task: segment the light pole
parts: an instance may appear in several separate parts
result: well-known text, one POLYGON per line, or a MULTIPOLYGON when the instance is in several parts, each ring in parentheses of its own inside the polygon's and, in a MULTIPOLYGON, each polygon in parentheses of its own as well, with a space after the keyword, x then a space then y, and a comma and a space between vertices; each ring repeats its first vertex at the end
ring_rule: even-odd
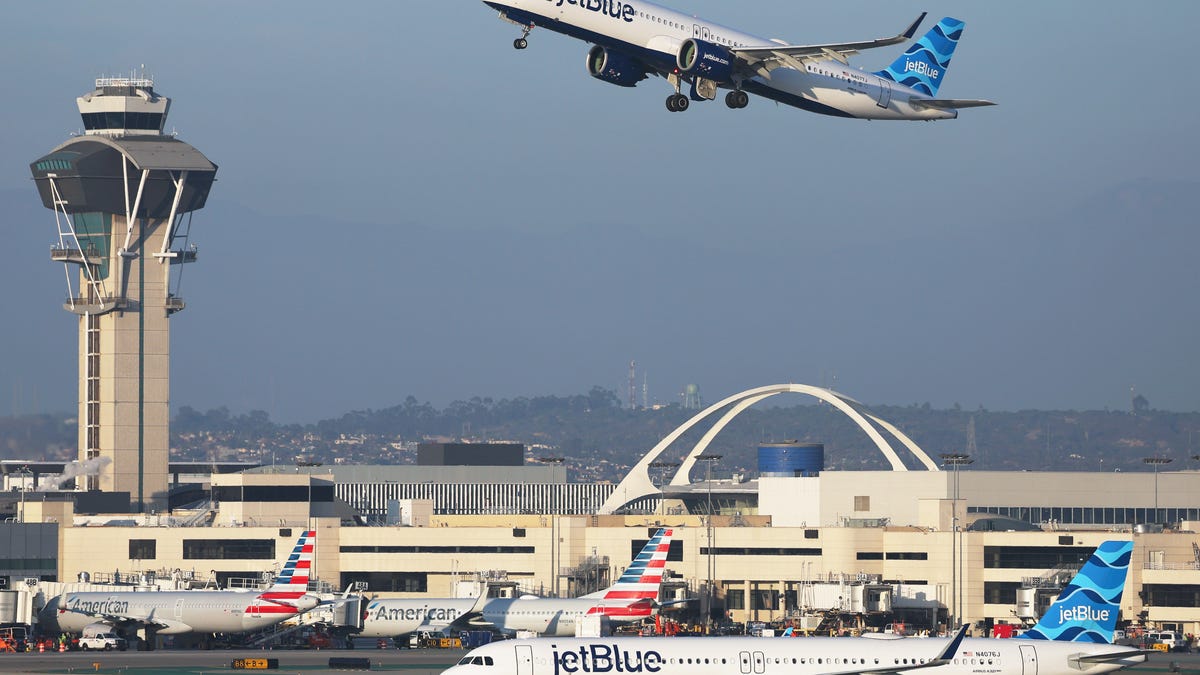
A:
POLYGON ((1159 518, 1159 503, 1158 476, 1159 466, 1171 463, 1174 459, 1163 457, 1145 457, 1142 462, 1154 466, 1154 488, 1155 494, 1154 507, 1153 524, 1160 524, 1162 519, 1159 518))
POLYGON ((960 583, 961 547, 958 543, 959 533, 958 521, 959 479, 959 467, 973 463, 969 455, 962 453, 944 453, 940 455, 944 464, 952 467, 952 508, 951 553, 951 608, 947 627, 948 631, 956 630, 960 619, 959 614, 961 610, 961 592, 960 583))
POLYGON ((666 486, 665 475, 667 470, 679 467, 681 463, 666 461, 656 461, 648 465, 652 468, 656 468, 660 470, 660 516, 665 516, 665 484, 666 486))
MULTIPOLYGON (((556 505, 551 508, 551 542, 552 580, 553 594, 554 597, 559 597, 559 546, 557 530, 558 506, 556 505)), ((566 458, 562 457, 545 457, 538 460, 544 463, 561 466, 566 458)))
POLYGON ((19 470, 15 472, 21 478, 20 491, 20 508, 18 522, 25 523, 25 499, 28 488, 28 483, 29 477, 33 475, 28 466, 22 466, 19 470))
POLYGON ((714 562, 713 554, 714 544, 714 530, 712 518, 713 514, 712 497, 712 465, 723 457, 719 454, 702 454, 695 457, 699 461, 703 461, 706 466, 706 480, 707 496, 706 533, 708 546, 707 565, 707 574, 704 597, 703 608, 705 616, 705 624, 711 633, 712 615, 711 609, 713 592, 714 562))

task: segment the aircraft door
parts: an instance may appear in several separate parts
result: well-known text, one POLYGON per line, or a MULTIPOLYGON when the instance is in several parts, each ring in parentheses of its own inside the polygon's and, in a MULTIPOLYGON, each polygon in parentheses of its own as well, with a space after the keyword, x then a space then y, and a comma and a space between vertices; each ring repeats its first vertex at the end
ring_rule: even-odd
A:
POLYGON ((174 618, 178 621, 182 621, 183 617, 183 609, 185 600, 181 598, 176 601, 174 608, 174 618))
POLYGON ((765 672, 765 664, 766 660, 763 652, 753 652, 753 672, 757 675, 765 672))
POLYGON ((1022 658, 1022 675, 1038 675, 1038 668, 1036 650, 1035 646, 1031 645, 1021 645, 1020 650, 1022 658))
POLYGON ((885 109, 889 107, 891 101, 892 93, 891 83, 883 78, 879 78, 880 93, 877 102, 877 106, 885 109))
POLYGON ((526 645, 519 645, 515 647, 517 667, 516 675, 533 675, 533 655, 532 646, 526 645))
POLYGON ((749 652, 740 652, 739 656, 740 668, 740 672, 745 675, 749 675, 751 672, 751 657, 749 652))

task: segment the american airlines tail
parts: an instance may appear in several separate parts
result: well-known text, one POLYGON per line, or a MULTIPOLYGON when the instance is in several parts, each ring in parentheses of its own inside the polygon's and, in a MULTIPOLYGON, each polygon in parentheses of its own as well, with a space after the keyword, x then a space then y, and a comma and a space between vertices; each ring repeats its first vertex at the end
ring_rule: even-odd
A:
POLYGON ((667 557, 674 530, 669 528, 664 528, 659 530, 647 543, 615 583, 607 589, 582 597, 601 601, 590 613, 597 613, 611 616, 622 615, 620 607, 624 606, 631 616, 639 615, 648 616, 657 603, 667 557))
POLYGON ((954 52, 966 23, 946 16, 907 50, 887 68, 874 74, 925 94, 931 97, 935 97, 948 69, 954 52))
POLYGON ((262 613, 274 612, 285 613, 294 613, 298 607, 298 601, 307 593, 313 558, 316 532, 310 530, 302 533, 274 583, 270 588, 258 596, 258 600, 267 601, 266 606, 261 603, 253 609, 247 607, 247 612, 255 611, 262 613))
POLYGON ((1038 623, 1023 635, 1027 639, 1101 643, 1111 643, 1133 549, 1133 541, 1107 541, 1099 546, 1072 581, 1066 586, 1038 623))

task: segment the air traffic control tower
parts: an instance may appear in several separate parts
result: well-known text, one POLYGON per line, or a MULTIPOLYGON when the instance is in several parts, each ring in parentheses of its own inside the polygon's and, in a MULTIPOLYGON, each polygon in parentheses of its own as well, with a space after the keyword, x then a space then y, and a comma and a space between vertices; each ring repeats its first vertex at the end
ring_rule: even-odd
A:
POLYGON ((157 93, 150 78, 98 78, 95 90, 76 99, 85 130, 29 165, 45 208, 54 210, 58 239, 51 249, 51 260, 65 263, 68 294, 64 308, 79 317, 78 390, 79 458, 89 472, 79 489, 129 493, 133 511, 161 510, 167 506, 169 439, 170 316, 186 307, 178 291, 183 268, 196 260, 196 248, 188 244, 192 213, 204 206, 218 168, 195 148, 163 132, 171 100, 157 93))

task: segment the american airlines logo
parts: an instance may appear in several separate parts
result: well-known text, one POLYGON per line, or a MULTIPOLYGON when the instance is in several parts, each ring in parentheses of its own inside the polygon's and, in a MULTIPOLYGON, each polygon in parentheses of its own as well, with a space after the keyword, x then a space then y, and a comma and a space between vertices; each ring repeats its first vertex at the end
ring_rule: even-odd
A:
POLYGON ((389 608, 382 605, 377 609, 369 611, 371 618, 376 621, 412 621, 426 619, 433 621, 444 621, 449 622, 458 618, 458 613, 450 608, 425 607, 419 608, 389 608))
POLYGON ((1099 609, 1080 605, 1080 606, 1059 609, 1059 619, 1060 623, 1064 623, 1074 621, 1085 621, 1104 622, 1109 620, 1110 616, 1110 610, 1106 609, 1099 609))
POLYGON ((906 60, 905 72, 916 72, 917 74, 924 75, 932 79, 937 79, 940 75, 940 71, 923 61, 918 61, 906 60))
POLYGON ((614 645, 594 644, 580 647, 574 650, 559 652, 557 648, 552 648, 552 657, 554 664, 554 675, 561 675, 565 673, 657 673, 661 671, 665 660, 659 652, 651 650, 624 650, 614 645))
POLYGON ((127 613, 129 608, 129 602, 117 599, 116 597, 111 596, 107 598, 99 600, 84 600, 77 597, 71 597, 68 601, 68 608, 72 611, 90 614, 120 614, 127 613))
POLYGON ((555 7, 560 7, 564 4, 572 5, 616 19, 632 23, 636 12, 634 7, 618 0, 547 0, 555 3, 555 7))

